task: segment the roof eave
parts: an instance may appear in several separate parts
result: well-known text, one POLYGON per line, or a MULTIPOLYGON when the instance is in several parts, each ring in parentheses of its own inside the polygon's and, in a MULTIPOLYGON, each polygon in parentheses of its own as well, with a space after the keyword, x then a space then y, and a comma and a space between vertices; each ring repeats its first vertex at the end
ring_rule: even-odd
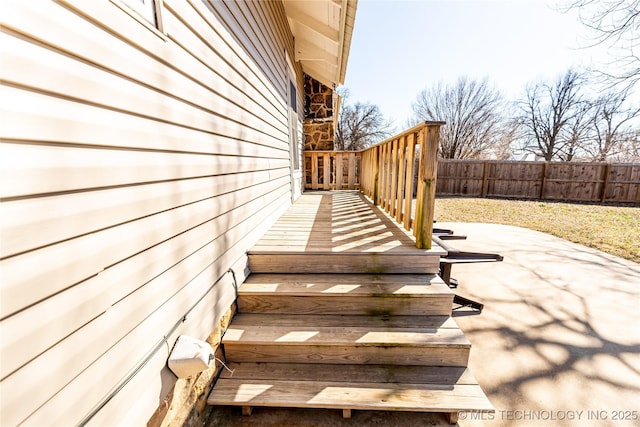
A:
POLYGON ((284 0, 285 10, 292 33, 295 39, 295 59, 301 63, 304 71, 315 79, 332 88, 344 83, 357 5, 357 0, 314 0, 313 2, 296 0, 284 0))

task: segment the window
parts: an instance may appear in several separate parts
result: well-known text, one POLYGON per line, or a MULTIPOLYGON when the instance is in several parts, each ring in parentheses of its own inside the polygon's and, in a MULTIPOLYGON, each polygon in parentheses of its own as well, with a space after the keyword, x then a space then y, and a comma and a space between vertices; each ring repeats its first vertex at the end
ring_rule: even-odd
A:
POLYGON ((299 152, 298 133, 297 95, 296 85, 290 79, 289 84, 289 120, 290 142, 292 153, 293 170, 300 170, 299 152))
POLYGON ((290 96, 290 105, 292 110, 297 113, 297 93, 296 88, 293 82, 291 80, 289 81, 290 85, 290 92, 289 90, 290 96))
POLYGON ((159 9, 158 6, 161 0, 119 0, 138 15, 158 29, 160 29, 159 9))

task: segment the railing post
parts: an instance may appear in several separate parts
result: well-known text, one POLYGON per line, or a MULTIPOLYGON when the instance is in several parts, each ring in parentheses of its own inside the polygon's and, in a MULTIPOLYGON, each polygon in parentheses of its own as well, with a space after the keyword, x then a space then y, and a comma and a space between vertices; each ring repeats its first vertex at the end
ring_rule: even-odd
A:
POLYGON ((355 188, 356 164, 356 153, 354 152, 349 152, 348 157, 348 189, 350 190, 354 190, 355 188))
POLYGON ((433 224, 435 204, 435 197, 437 170, 437 156, 439 144, 440 127, 446 123, 442 122, 426 122, 426 126, 421 131, 422 135, 421 139, 422 145, 420 151, 421 160, 418 178, 421 182, 420 190, 417 195, 416 206, 415 228, 416 234, 416 246, 421 249, 430 249, 432 241, 433 224))
POLYGON ((379 192, 379 157, 380 147, 378 146, 373 148, 372 157, 372 173, 373 177, 372 180, 373 192, 372 196, 373 204, 376 205, 378 204, 379 192))
POLYGON ((380 201, 380 206, 385 210, 387 206, 386 201, 386 197, 388 190, 387 184, 388 180, 389 172, 389 152, 388 147, 389 145, 387 141, 386 143, 381 144, 381 152, 380 156, 381 160, 380 175, 380 189, 379 193, 380 201))
POLYGON ((415 134, 411 133, 406 137, 407 147, 407 163, 405 179, 405 193, 404 218, 403 222, 406 230, 411 230, 412 222, 412 210, 413 188, 415 164, 415 134))
POLYGON ((343 178, 343 153, 345 152, 338 152, 336 155, 336 186, 335 190, 342 190, 343 178))
POLYGON ((318 153, 316 152, 312 152, 311 155, 311 171, 312 177, 311 175, 312 181, 311 187, 314 191, 318 189, 318 153))
POLYGON ((397 191, 396 206, 396 213, 395 218, 398 223, 402 224, 403 216, 403 211, 404 207, 403 205, 405 184, 404 186, 405 170, 405 162, 406 136, 402 136, 399 140, 398 147, 398 157, 397 186, 396 193, 397 191))

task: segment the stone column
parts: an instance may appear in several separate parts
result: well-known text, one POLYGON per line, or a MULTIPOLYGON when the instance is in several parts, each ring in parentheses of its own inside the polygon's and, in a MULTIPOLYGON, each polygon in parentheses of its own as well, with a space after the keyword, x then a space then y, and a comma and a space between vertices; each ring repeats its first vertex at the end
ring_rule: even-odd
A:
POLYGON ((304 132, 305 150, 333 150, 334 146, 334 135, 335 131, 334 127, 333 106, 333 90, 309 76, 305 74, 305 118, 303 128, 304 132))

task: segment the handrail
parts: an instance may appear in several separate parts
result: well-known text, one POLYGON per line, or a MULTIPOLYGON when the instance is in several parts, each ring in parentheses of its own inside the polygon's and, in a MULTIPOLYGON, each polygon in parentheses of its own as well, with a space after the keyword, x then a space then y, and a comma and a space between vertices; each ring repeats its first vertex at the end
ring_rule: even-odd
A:
POLYGON ((372 199, 373 203, 381 207, 400 224, 416 236, 416 247, 423 249, 431 249, 435 200, 437 162, 440 128, 446 122, 428 121, 419 124, 390 138, 365 149, 357 151, 304 151, 305 188, 316 190, 359 190, 372 199), (415 220, 411 216, 415 210, 415 220))
POLYGON ((437 122, 424 122, 362 151, 360 189, 399 223, 409 230, 413 228, 413 232, 416 237, 416 247, 430 250, 433 226, 437 169, 437 157, 440 129, 445 122, 437 122), (415 208, 415 220, 411 219, 414 191, 416 195, 415 208), (417 185, 413 184, 417 173, 417 185), (416 171, 416 155, 418 160, 418 166, 416 171))
POLYGON ((442 126, 447 123, 444 121, 423 121, 418 124, 391 137, 359 151, 362 152, 369 150, 376 147, 393 141, 393 140, 401 138, 410 134, 414 134, 423 129, 427 126, 442 126))

